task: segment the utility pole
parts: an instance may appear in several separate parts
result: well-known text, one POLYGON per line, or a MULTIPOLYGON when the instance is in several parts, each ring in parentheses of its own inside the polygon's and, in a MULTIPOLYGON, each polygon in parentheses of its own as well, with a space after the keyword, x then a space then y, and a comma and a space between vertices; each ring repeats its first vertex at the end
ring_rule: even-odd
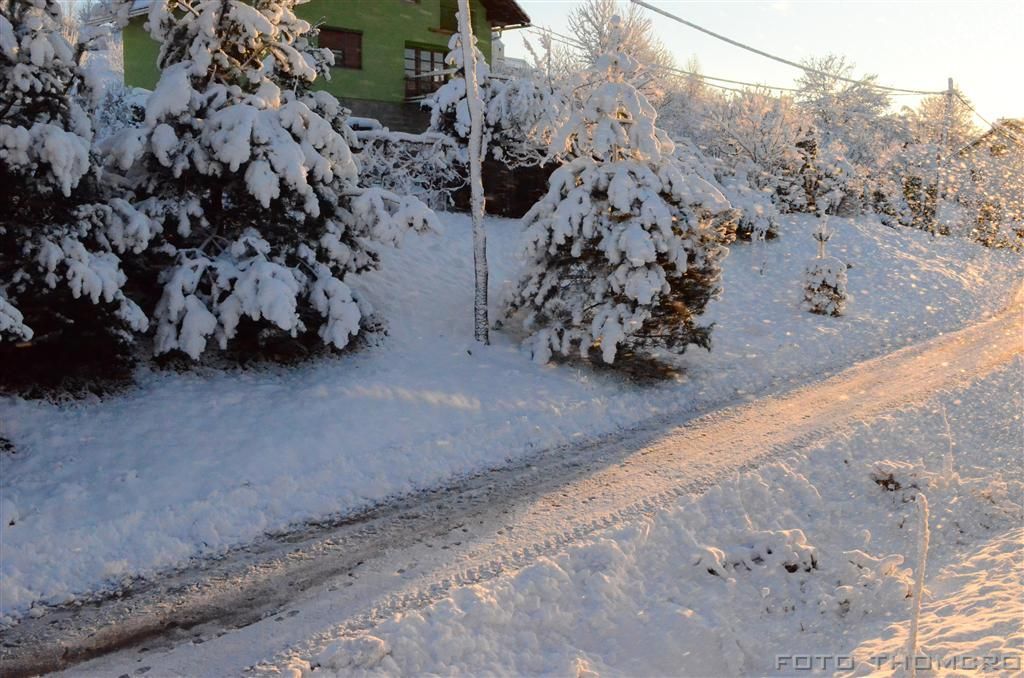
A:
POLYGON ((944 150, 947 150, 950 143, 951 130, 953 111, 954 85, 953 78, 949 77, 947 83, 947 90, 945 94, 944 124, 942 141, 944 150))
POLYGON ((939 213, 938 213, 945 189, 947 167, 950 153, 951 129, 953 117, 954 82, 951 76, 947 81, 947 89, 945 95, 945 103, 940 147, 937 156, 937 174, 935 204, 935 208, 933 217, 932 234, 936 234, 939 226, 938 221, 939 213))

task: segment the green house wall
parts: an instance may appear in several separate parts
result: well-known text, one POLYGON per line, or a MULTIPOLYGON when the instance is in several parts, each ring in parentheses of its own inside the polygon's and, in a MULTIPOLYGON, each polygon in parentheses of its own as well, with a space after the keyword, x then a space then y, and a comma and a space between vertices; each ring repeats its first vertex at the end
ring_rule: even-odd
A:
MULTIPOLYGON (((442 7, 457 6, 457 0, 312 0, 296 8, 297 15, 316 25, 362 31, 362 69, 331 68, 331 80, 320 79, 317 86, 341 98, 397 103, 405 101, 404 50, 408 42, 416 46, 446 49, 451 34, 441 30, 442 7)), ((139 16, 132 19, 123 32, 126 85, 153 89, 160 75, 156 66, 159 46, 144 29, 146 16, 139 16)), ((473 28, 481 51, 490 62, 491 56, 491 32, 485 8, 479 0, 472 0, 473 28)))
POLYGON ((159 52, 159 44, 151 38, 144 28, 146 16, 140 16, 132 19, 122 32, 124 56, 124 76, 126 85, 153 90, 160 75, 156 64, 159 52))

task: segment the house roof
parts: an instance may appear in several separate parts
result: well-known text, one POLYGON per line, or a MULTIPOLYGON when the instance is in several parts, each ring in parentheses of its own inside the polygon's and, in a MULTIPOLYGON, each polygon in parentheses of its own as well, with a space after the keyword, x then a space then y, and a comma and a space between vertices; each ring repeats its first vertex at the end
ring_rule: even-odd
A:
MULTIPOLYGON (((516 0, 481 0, 487 12, 490 25, 495 28, 509 28, 526 26, 530 24, 530 18, 516 0)), ((147 13, 152 0, 133 0, 129 16, 135 16, 147 13)))
POLYGON ((526 26, 530 24, 530 18, 515 0, 481 0, 487 11, 489 22, 492 27, 506 28, 526 26))
POLYGON ((961 154, 975 149, 991 141, 998 142, 1005 146, 1008 141, 1024 147, 1024 142, 1020 141, 1024 138, 1024 119, 1003 118, 996 121, 992 127, 960 150, 961 154))

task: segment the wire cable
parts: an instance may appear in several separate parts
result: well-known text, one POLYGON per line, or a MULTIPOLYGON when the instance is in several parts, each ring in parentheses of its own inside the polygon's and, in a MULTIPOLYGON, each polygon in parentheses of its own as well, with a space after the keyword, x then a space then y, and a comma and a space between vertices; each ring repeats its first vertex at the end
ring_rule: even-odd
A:
POLYGON ((808 72, 846 82, 892 92, 926 95, 941 94, 945 91, 922 90, 891 87, 825 72, 772 54, 737 41, 709 30, 647 3, 642 0, 631 0, 631 2, 642 7, 732 45, 770 59, 808 72))
MULTIPOLYGON (((682 75, 698 78, 704 81, 715 81, 703 83, 715 87, 728 91, 739 92, 743 91, 734 88, 715 85, 714 82, 721 82, 755 88, 794 93, 802 91, 801 89, 792 87, 770 85, 762 83, 754 83, 689 71, 678 67, 665 65, 645 64, 646 68, 653 68, 667 70, 682 75)), ((582 50, 588 49, 584 44, 570 37, 547 28, 532 26, 527 28, 539 34, 545 35, 554 41, 582 50)), ((894 92, 894 96, 920 95, 915 91, 894 92)))
MULTIPOLYGON (((790 92, 800 92, 798 88, 768 85, 763 83, 754 83, 693 72, 673 66, 654 64, 644 64, 644 68, 665 70, 678 74, 696 78, 705 81, 715 81, 703 83, 707 85, 728 91, 739 92, 744 91, 739 89, 717 85, 713 83, 721 82, 756 88, 790 92)), ((546 28, 540 28, 531 26, 530 29, 538 33, 547 35, 553 41, 583 50, 587 49, 583 44, 569 37, 546 28)))
POLYGON ((958 93, 953 93, 960 101, 966 107, 976 116, 986 124, 988 125, 990 129, 1004 135, 1007 138, 1018 144, 1024 145, 1024 141, 1018 138, 1007 130, 1004 129, 1004 125, 996 123, 992 123, 979 113, 976 110, 973 106, 958 93))

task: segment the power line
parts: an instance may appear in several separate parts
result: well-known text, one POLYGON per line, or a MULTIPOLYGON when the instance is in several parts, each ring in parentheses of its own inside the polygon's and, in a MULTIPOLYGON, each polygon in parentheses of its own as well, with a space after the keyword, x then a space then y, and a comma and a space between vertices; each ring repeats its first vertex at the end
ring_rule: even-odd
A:
MULTIPOLYGON (((767 85, 762 83, 753 83, 698 73, 672 66, 655 64, 644 64, 646 68, 666 70, 671 72, 696 78, 706 81, 722 82, 750 87, 791 92, 800 92, 797 88, 767 85)), ((588 49, 584 44, 569 37, 546 28, 529 27, 536 32, 549 34, 551 40, 583 50, 588 49)), ((714 82, 704 82, 710 86, 729 91, 742 93, 743 90, 714 84, 714 82)))
MULTIPOLYGON (((651 64, 645 64, 648 68, 664 70, 697 78, 703 80, 711 80, 756 88, 792 92, 798 92, 802 90, 795 88, 768 85, 761 83, 753 83, 705 75, 700 73, 696 73, 675 67, 665 65, 651 64)), ((728 89, 732 91, 743 92, 744 90, 722 87, 722 89, 728 89)), ((704 83, 712 86, 721 87, 712 83, 704 83)))
POLYGON ((1007 138, 1018 144, 1024 145, 1024 142, 1008 131, 1004 129, 1004 126, 997 123, 992 123, 974 109, 974 107, 958 93, 953 93, 972 113, 989 126, 989 128, 998 133, 1002 134, 1007 138))
POLYGON ((647 3, 642 0, 630 0, 635 4, 640 6, 732 45, 778 62, 800 69, 804 71, 854 84, 858 84, 877 89, 893 92, 924 95, 943 94, 945 91, 931 91, 891 87, 865 81, 853 79, 819 70, 772 54, 737 41, 709 30, 647 3))
MULTIPOLYGON (((789 61, 747 46, 715 33, 638 0, 630 0, 634 3, 713 36, 740 47, 803 70, 855 84, 860 84, 891 92, 895 95, 926 95, 947 94, 946 90, 938 91, 915 90, 889 87, 838 76, 789 61)), ((802 91, 796 88, 773 86, 705 75, 666 65, 644 64, 647 68, 660 69, 701 79, 703 81, 710 80, 758 88, 782 91, 797 92, 802 91)), ((543 34, 553 41, 583 50, 589 49, 583 43, 571 37, 546 28, 531 26, 527 29, 543 34)), ((963 104, 994 131, 1017 143, 1024 144, 1021 140, 998 125, 992 123, 982 116, 958 93, 954 93, 963 104)), ((746 91, 709 82, 703 82, 708 86, 727 91, 739 93, 746 91)), ((889 117, 888 120, 902 124, 906 129, 909 123, 906 119, 889 117)))
MULTIPOLYGON (((722 82, 760 89, 765 89, 776 91, 797 93, 803 90, 797 88, 769 85, 762 83, 754 83, 698 73, 672 66, 652 64, 644 64, 647 69, 660 69, 683 75, 700 79, 704 85, 721 90, 744 94, 746 90, 716 84, 716 82, 722 82)), ((531 26, 526 29, 531 30, 539 34, 543 34, 552 41, 582 50, 588 49, 584 44, 570 37, 547 28, 531 26)), ((914 94, 909 92, 896 93, 897 96, 914 94)))
MULTIPOLYGON (((717 85, 713 82, 722 82, 744 86, 784 92, 800 93, 801 89, 792 87, 768 85, 763 83, 754 83, 693 72, 673 66, 650 64, 645 64, 646 67, 667 70, 678 74, 701 79, 706 85, 728 91, 741 93, 744 91, 734 88, 717 85)), ((586 45, 571 37, 557 32, 549 28, 541 28, 532 26, 527 28, 541 34, 545 34, 552 40, 584 51, 588 49, 586 45)), ((916 91, 901 91, 893 94, 897 96, 918 95, 916 91)))

